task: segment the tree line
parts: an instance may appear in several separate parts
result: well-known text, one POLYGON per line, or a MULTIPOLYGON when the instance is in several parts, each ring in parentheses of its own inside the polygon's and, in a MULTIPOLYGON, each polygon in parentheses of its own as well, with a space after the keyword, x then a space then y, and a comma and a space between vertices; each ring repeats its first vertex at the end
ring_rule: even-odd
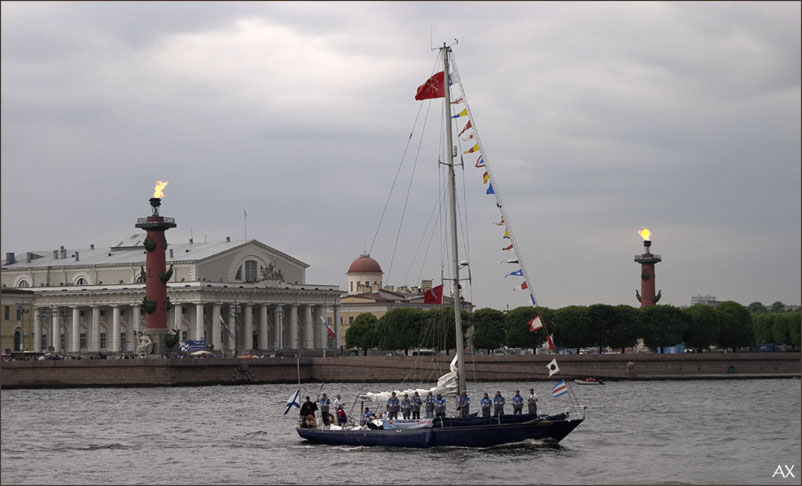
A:
MULTIPOLYGON (((753 348, 758 342, 791 345, 793 350, 800 346, 800 312, 750 312, 748 308, 731 300, 714 307, 698 304, 684 309, 666 305, 651 306, 643 309, 624 305, 597 304, 588 306, 570 306, 557 309, 542 307, 519 307, 505 313, 496 309, 484 308, 462 314, 463 332, 473 338, 473 349, 491 351, 505 346, 513 348, 535 348, 544 344, 546 337, 544 331, 529 332, 529 321, 538 314, 558 347, 578 350, 589 347, 620 349, 635 346, 640 338, 651 349, 682 344, 691 349, 701 350, 713 346, 725 349, 753 348)), ((378 319, 370 313, 360 314, 349 327, 345 336, 347 346, 367 353, 368 349, 394 350, 398 349, 431 348, 448 351, 455 348, 455 327, 452 308, 445 308, 426 311, 410 308, 392 310, 378 319)))

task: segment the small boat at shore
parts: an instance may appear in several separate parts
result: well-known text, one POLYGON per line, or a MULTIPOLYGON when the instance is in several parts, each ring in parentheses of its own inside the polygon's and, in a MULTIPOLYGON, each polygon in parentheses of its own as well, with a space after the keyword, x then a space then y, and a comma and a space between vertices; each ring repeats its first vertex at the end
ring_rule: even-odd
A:
POLYGON ((577 384, 582 385, 605 385, 604 381, 598 380, 594 377, 587 377, 589 378, 581 379, 576 379, 573 381, 577 384))

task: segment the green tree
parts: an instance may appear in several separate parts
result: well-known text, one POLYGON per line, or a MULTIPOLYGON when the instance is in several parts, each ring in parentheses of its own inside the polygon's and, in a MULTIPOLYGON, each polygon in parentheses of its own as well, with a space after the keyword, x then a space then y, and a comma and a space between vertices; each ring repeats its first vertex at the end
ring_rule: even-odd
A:
POLYGON ((759 301, 755 301, 755 302, 750 303, 747 308, 750 312, 754 314, 758 314, 767 313, 768 309, 760 302, 759 301))
POLYGON ((595 304, 588 307, 588 317, 590 321, 590 333, 593 341, 593 345, 602 348, 606 347, 610 345, 611 337, 616 325, 617 313, 613 306, 605 304, 595 304))
POLYGON ((645 335, 643 336, 644 342, 647 346, 655 350, 661 347, 673 346, 682 342, 683 335, 687 332, 689 325, 689 317, 679 309, 675 307, 666 305, 644 307, 644 327, 645 335))
POLYGON ((776 314, 770 313, 753 313, 751 317, 752 317, 756 343, 776 343, 774 335, 774 322, 776 314))
POLYGON ((687 347, 696 349, 699 351, 717 343, 720 335, 720 324, 718 316, 714 308, 701 304, 696 304, 683 311, 689 317, 689 326, 683 337, 683 340, 687 347))
POLYGON ((621 348, 622 355, 624 352, 624 348, 636 345, 638 338, 642 335, 643 321, 643 314, 641 309, 626 305, 619 305, 614 307, 616 315, 616 324, 608 336, 609 341, 608 345, 616 349, 621 348))
POLYGON ((798 312, 785 313, 785 317, 789 332, 791 346, 793 351, 800 346, 800 334, 802 330, 802 313, 798 312))
MULTIPOLYGON (((433 347, 438 351, 445 349, 447 353, 456 348, 456 334, 453 308, 449 307, 443 307, 430 310, 425 312, 421 329, 420 340, 422 346, 433 347)), ((461 311, 461 320, 463 332, 462 341, 464 344, 464 333, 471 325, 471 316, 467 311, 461 311)))
POLYGON ((772 318, 772 323, 770 340, 764 342, 770 342, 778 344, 790 344, 790 331, 785 313, 771 313, 767 314, 772 318))
POLYGON ((498 310, 489 308, 485 308, 475 311, 472 316, 473 332, 473 344, 475 349, 484 349, 488 351, 501 347, 504 343, 505 337, 505 318, 504 313, 498 310))
POLYGON ((345 334, 346 346, 350 348, 355 348, 362 349, 365 356, 368 350, 376 346, 376 339, 377 319, 373 314, 367 313, 363 313, 358 315, 352 324, 350 324, 345 334))
POLYGON ((555 345, 564 348, 574 348, 578 352, 580 348, 594 345, 591 333, 591 327, 587 307, 581 306, 569 306, 554 311, 553 318, 553 334, 555 345))
POLYGON ((551 311, 546 308, 539 308, 528 306, 520 306, 508 312, 505 317, 506 339, 505 344, 509 347, 531 348, 534 349, 542 345, 546 339, 545 330, 539 330, 531 333, 529 323, 535 316, 539 315, 546 328, 550 330, 551 316, 551 311))
POLYGON ((378 321, 379 342, 378 347, 384 350, 389 350, 404 349, 407 355, 409 348, 418 347, 420 344, 421 329, 423 324, 424 312, 418 309, 412 308, 398 308, 389 311, 381 317, 378 321))
POLYGON ((777 313, 784 312, 785 310, 785 305, 780 301, 775 301, 771 306, 771 311, 777 313))
POLYGON ((750 313, 744 306, 733 301, 728 301, 719 305, 716 309, 721 326, 720 328, 719 345, 725 348, 729 348, 736 349, 740 347, 754 346, 755 342, 755 335, 750 313))

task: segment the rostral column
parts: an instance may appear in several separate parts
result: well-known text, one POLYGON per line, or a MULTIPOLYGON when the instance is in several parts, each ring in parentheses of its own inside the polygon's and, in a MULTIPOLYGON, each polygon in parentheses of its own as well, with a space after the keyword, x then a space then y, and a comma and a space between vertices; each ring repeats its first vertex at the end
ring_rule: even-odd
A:
POLYGON ((152 354, 166 356, 167 351, 166 338, 168 333, 167 324, 167 314, 171 307, 167 294, 167 283, 170 279, 173 271, 172 266, 169 272, 166 271, 166 254, 167 244, 164 231, 177 226, 173 218, 162 217, 158 214, 164 187, 169 183, 158 181, 153 196, 149 200, 152 211, 152 215, 145 218, 138 218, 136 227, 146 230, 147 234, 144 244, 147 253, 145 273, 146 293, 142 306, 146 316, 145 334, 149 335, 154 344, 152 354))
POLYGON ((641 290, 640 295, 636 289, 636 297, 641 304, 641 308, 656 305, 661 296, 661 291, 655 294, 655 275, 654 264, 661 262, 661 256, 650 253, 651 239, 651 233, 646 227, 637 233, 642 237, 645 251, 643 254, 635 255, 634 261, 641 264, 641 290))

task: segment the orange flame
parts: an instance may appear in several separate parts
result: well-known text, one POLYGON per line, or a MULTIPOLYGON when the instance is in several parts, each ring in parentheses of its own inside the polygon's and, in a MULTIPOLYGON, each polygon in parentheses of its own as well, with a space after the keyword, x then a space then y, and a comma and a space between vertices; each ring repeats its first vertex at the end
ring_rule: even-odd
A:
POLYGON ((651 239, 651 234, 650 230, 644 227, 644 228, 637 233, 646 241, 650 241, 651 239))
POLYGON ((153 197, 156 198, 160 198, 164 197, 163 189, 167 186, 169 182, 167 181, 158 181, 156 184, 153 197))

